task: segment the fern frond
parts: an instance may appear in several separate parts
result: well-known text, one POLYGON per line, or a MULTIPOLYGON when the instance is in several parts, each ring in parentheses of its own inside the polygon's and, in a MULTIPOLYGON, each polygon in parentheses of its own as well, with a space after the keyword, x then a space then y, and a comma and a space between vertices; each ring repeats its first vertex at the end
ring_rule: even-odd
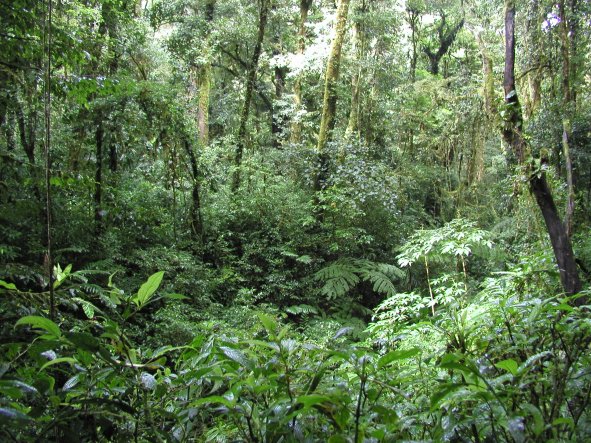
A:
POLYGON ((290 306, 286 308, 285 307, 285 311, 293 315, 318 314, 318 310, 314 307, 310 305, 305 304, 301 304, 299 305, 290 306))
POLYGON ((404 276, 404 272, 394 265, 379 263, 364 259, 341 259, 320 270, 315 274, 315 279, 325 283, 321 291, 329 300, 340 297, 346 294, 362 280, 372 283, 374 291, 386 295, 391 295, 396 292, 392 279, 400 278, 404 276))

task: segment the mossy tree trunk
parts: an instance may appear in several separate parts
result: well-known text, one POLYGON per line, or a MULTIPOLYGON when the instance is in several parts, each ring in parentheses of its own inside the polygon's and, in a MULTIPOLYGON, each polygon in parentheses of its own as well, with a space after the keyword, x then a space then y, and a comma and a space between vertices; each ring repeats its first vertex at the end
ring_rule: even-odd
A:
POLYGON ((524 111, 525 117, 529 119, 538 109, 541 102, 542 71, 544 55, 541 42, 543 38, 542 31, 543 23, 546 18, 544 14, 544 10, 540 6, 540 0, 532 0, 530 3, 526 21, 525 44, 525 49, 528 53, 531 68, 527 74, 528 87, 529 91, 524 95, 524 111))
POLYGON ((189 136, 185 135, 183 145, 189 159, 192 183, 190 221, 191 231, 196 239, 203 243, 204 235, 204 227, 201 208, 201 184, 203 179, 198 160, 201 151, 209 146, 209 111, 212 76, 212 67, 210 51, 210 33, 215 11, 216 0, 207 0, 205 7, 206 32, 204 38, 205 61, 199 66, 193 65, 194 74, 193 81, 197 91, 197 107, 196 120, 198 132, 198 139, 196 144, 191 142, 189 136))
MULTIPOLYGON (((199 143, 202 148, 209 146, 209 110, 212 76, 212 66, 210 54, 206 54, 207 60, 199 69, 197 78, 198 96, 197 123, 199 134, 199 143)), ((210 30, 212 25, 216 0, 208 0, 206 4, 205 15, 207 25, 207 29, 205 39, 205 51, 210 52, 210 30)))
POLYGON ((441 60, 446 54, 455 40, 457 35, 464 25, 464 18, 450 28, 447 27, 447 20, 446 16, 442 11, 440 21, 437 27, 437 40, 439 45, 435 48, 427 47, 422 48, 429 60, 429 72, 434 75, 438 75, 441 60))
POLYGON ((253 92, 255 87, 256 77, 260 55, 262 51, 262 44, 264 38, 270 4, 270 0, 259 0, 259 18, 257 38, 248 70, 246 87, 242 110, 240 116, 240 121, 237 144, 234 159, 234 170, 232 178, 231 187, 232 192, 237 192, 240 186, 241 180, 241 169, 243 154, 246 146, 247 130, 247 124, 249 116, 253 92))
MULTIPOLYGON (((301 142, 302 136, 302 126, 301 115, 304 110, 302 95, 302 75, 300 72, 295 79, 293 91, 296 115, 291 124, 291 142, 297 144, 301 142)), ((298 46, 297 53, 302 58, 306 47, 306 22, 313 0, 300 0, 300 14, 298 34, 298 46)))
MULTIPOLYGON (((283 118, 280 113, 280 108, 279 103, 282 99, 285 88, 287 70, 285 66, 276 65, 274 68, 273 77, 273 81, 275 88, 275 95, 272 103, 271 118, 271 125, 272 143, 274 148, 280 148, 282 144, 284 129, 283 118)), ((273 48, 272 53, 273 57, 278 57, 284 53, 280 30, 276 28, 273 34, 273 40, 272 44, 273 48)))
POLYGON ((571 63, 571 50, 575 50, 571 45, 574 31, 570 30, 571 26, 569 26, 570 19, 574 22, 575 18, 571 16, 567 23, 567 17, 565 5, 565 0, 560 0, 558 5, 560 21, 559 26, 561 54, 562 58, 562 91, 563 95, 562 104, 563 115, 562 120, 563 131, 562 136, 562 145, 565 164, 567 187, 567 198, 565 218, 565 225, 567 234, 570 238, 572 234, 572 223, 575 207, 575 196, 573 178, 573 169, 572 158, 570 154, 570 140, 572 135, 571 118, 572 111, 574 110, 574 102, 571 87, 572 70, 571 63))
POLYGON ((326 67, 322 114, 316 152, 319 164, 317 173, 314 182, 314 191, 318 192, 324 189, 328 175, 328 156, 326 152, 326 146, 331 137, 335 125, 335 121, 337 98, 337 93, 336 88, 339 75, 342 47, 346 30, 346 24, 350 0, 340 0, 337 11, 335 27, 335 33, 326 67))
MULTIPOLYGON (((551 242, 558 267, 563 288, 568 295, 573 295, 579 292, 582 288, 572 247, 566 228, 560 217, 547 181, 542 168, 536 171, 527 163, 526 157, 527 149, 527 142, 523 135, 523 120, 521 108, 515 86, 515 0, 505 0, 505 57, 504 80, 505 105, 507 113, 503 135, 505 141, 511 148, 515 159, 529 176, 529 187, 542 213, 551 242)), ((577 304, 587 303, 583 298, 578 298, 577 304)))
POLYGON ((356 9, 354 29, 354 49, 356 65, 354 69, 351 81, 351 104, 346 132, 346 136, 359 135, 360 125, 359 121, 360 111, 360 104, 361 80, 363 72, 363 60, 366 47, 365 42, 364 15, 368 10, 368 5, 366 0, 362 0, 356 9))

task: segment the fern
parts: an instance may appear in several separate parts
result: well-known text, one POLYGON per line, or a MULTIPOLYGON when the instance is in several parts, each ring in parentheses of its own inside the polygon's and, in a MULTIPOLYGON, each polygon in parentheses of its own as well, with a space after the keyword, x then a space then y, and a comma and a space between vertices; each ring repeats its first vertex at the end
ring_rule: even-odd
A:
POLYGON ((290 306, 286 308, 285 307, 285 311, 290 314, 295 315, 303 315, 312 314, 316 315, 318 314, 318 310, 314 307, 310 305, 305 304, 301 304, 299 305, 290 306))
POLYGON ((316 273, 315 278, 321 281, 326 281, 321 291, 329 300, 343 296, 361 281, 357 274, 358 268, 353 265, 351 261, 339 260, 322 269, 316 273))
POLYGON ((344 296, 360 282, 363 281, 370 282, 373 286, 374 291, 381 294, 390 295, 396 292, 396 288, 392 282, 393 279, 401 278, 405 274, 400 269, 393 265, 389 264, 373 262, 369 260, 344 258, 330 264, 315 274, 315 279, 324 282, 321 292, 330 300, 344 296))

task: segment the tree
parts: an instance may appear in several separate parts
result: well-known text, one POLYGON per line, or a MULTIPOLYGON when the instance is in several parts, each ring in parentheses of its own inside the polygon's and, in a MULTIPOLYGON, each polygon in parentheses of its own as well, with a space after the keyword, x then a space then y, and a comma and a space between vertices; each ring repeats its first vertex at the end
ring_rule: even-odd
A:
POLYGON ((240 114, 240 122, 238 134, 238 138, 234 158, 234 170, 231 185, 231 190, 236 193, 239 188, 241 180, 241 171, 242 159, 247 140, 247 126, 253 92, 255 87, 257 71, 263 43, 270 5, 270 0, 258 0, 259 10, 258 28, 257 37, 248 69, 242 110, 240 114))
MULTIPOLYGON (((578 269, 567 230, 560 217, 545 175, 545 169, 548 159, 542 158, 536 169, 528 161, 528 145, 523 133, 523 121, 521 107, 515 85, 515 19, 516 9, 514 0, 505 0, 505 51, 504 86, 506 115, 503 137, 508 146, 510 146, 516 163, 523 168, 528 177, 529 189, 535 197, 537 203, 542 213, 551 242, 558 267, 563 288, 566 293, 570 295, 578 294, 582 287, 578 273, 578 269)), ((579 297, 576 304, 582 304, 587 301, 579 297)))
POLYGON ((349 0, 340 0, 335 20, 335 30, 330 52, 326 67, 324 86, 324 95, 320 126, 316 150, 316 154, 318 158, 319 166, 314 182, 314 191, 319 192, 324 189, 328 175, 328 156, 326 152, 326 146, 331 137, 335 124, 337 97, 337 82, 339 77, 342 47, 345 34, 349 4, 349 0))
POLYGON ((422 48, 429 60, 429 72, 434 75, 439 74, 439 65, 441 60, 446 54, 455 40, 458 33, 462 28, 464 24, 464 16, 454 24, 449 25, 447 21, 447 14, 441 9, 439 21, 436 26, 436 36, 435 45, 433 48, 429 43, 422 48))
POLYGON ((205 13, 206 27, 204 47, 205 55, 205 61, 198 69, 197 79, 198 97, 197 123, 199 134, 199 142, 202 148, 209 146, 209 106, 211 89, 212 75, 212 66, 211 59, 212 57, 210 53, 211 49, 210 37, 214 14, 216 0, 207 0, 205 7, 205 13))
POLYGON ((370 4, 366 0, 362 0, 355 9, 354 34, 354 49, 356 61, 351 81, 351 99, 349 117, 346 131, 346 135, 350 136, 359 132, 360 106, 361 106, 360 97, 360 82, 362 77, 363 67, 363 58, 365 54, 367 37, 366 35, 364 20, 370 4))
MULTIPOLYGON (((301 114, 304 110, 304 106, 302 98, 302 74, 298 73, 293 86, 295 109, 296 114, 292 121, 291 128, 291 143, 301 143, 302 129, 301 114)), ((308 15, 313 2, 313 0, 300 0, 299 7, 298 37, 297 48, 297 55, 303 56, 306 46, 306 24, 308 15)))

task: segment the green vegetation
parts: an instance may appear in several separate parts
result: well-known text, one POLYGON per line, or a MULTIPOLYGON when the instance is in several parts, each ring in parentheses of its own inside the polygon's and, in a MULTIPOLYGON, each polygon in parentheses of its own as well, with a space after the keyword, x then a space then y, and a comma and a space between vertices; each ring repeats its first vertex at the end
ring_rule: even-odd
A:
POLYGON ((559 442, 591 440, 591 128, 589 3, 579 0, 551 1, 221 0, 13 0, 0 5, 0 441, 267 442, 559 442))

